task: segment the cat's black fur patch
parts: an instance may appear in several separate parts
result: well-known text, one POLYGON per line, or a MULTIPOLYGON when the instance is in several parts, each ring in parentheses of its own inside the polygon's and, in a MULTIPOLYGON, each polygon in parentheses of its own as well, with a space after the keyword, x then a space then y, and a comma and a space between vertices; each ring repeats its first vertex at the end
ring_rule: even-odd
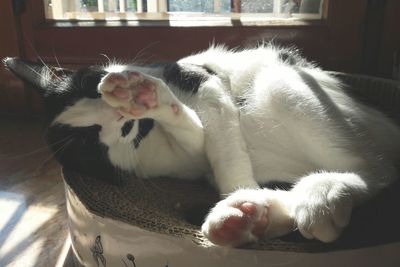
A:
POLYGON ((201 84, 206 80, 212 75, 215 75, 215 72, 207 68, 200 66, 191 64, 173 63, 165 64, 164 71, 163 75, 166 82, 171 84, 175 86, 184 91, 191 93, 197 93, 198 90, 201 84))
POLYGON ((313 63, 310 62, 304 59, 301 55, 297 50, 289 49, 283 49, 279 51, 278 55, 281 60, 287 64, 294 66, 311 67, 313 67, 313 63))
POLYGON ((137 135, 133 141, 134 147, 137 148, 142 140, 142 139, 146 137, 154 126, 154 120, 152 119, 140 119, 139 122, 138 130, 138 134, 137 135))
POLYGON ((278 55, 281 60, 289 64, 290 65, 296 65, 300 63, 301 62, 301 58, 299 58, 299 56, 290 51, 283 50, 281 51, 280 51, 278 55))
POLYGON ((72 105, 77 101, 83 98, 100 98, 101 96, 97 90, 97 86, 101 79, 106 73, 98 67, 87 67, 79 70, 73 74, 61 80, 50 83, 44 93, 44 101, 49 123, 51 121, 66 108, 72 105))
POLYGON ((247 98, 243 97, 236 97, 235 100, 235 104, 240 107, 244 106, 247 100, 247 98))
POLYGON ((102 77, 106 75, 105 71, 99 67, 95 66, 79 69, 72 77, 72 89, 74 93, 74 96, 81 98, 85 97, 90 98, 100 98, 101 94, 98 92, 97 87, 102 77))
POLYGON ((100 142, 99 141, 99 133, 101 129, 101 126, 97 125, 86 127, 71 127, 66 125, 56 124, 49 127, 46 136, 49 146, 58 161, 65 167, 71 170, 96 178, 107 181, 114 184, 122 184, 128 175, 128 173, 112 165, 108 158, 108 147, 100 142))
POLYGON ((121 135, 122 137, 126 137, 131 131, 134 125, 135 120, 130 120, 126 122, 125 122, 121 129, 121 135))

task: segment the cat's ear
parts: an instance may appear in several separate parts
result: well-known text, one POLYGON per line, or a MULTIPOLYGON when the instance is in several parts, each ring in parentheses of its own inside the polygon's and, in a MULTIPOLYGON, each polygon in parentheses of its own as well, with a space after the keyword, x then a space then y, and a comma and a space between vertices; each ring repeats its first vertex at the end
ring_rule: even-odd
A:
POLYGON ((43 94, 45 92, 50 88, 55 87, 51 85, 57 85, 59 81, 64 79, 71 75, 73 71, 66 69, 62 68, 52 67, 42 64, 20 59, 21 58, 4 58, 3 61, 4 65, 17 76, 26 82, 30 84, 39 90, 39 92, 43 94))

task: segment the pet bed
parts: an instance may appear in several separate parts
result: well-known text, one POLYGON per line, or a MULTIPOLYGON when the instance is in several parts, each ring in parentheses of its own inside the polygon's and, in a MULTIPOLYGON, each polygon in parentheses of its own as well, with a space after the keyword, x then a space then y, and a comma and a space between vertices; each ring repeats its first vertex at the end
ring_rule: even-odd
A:
MULTIPOLYGON (((400 184, 396 183, 373 200, 355 210, 350 225, 336 242, 325 244, 318 241, 304 239, 297 231, 276 240, 263 241, 240 248, 232 249, 213 246, 199 231, 204 216, 218 199, 218 194, 203 182, 190 182, 161 177, 149 180, 131 179, 122 186, 116 186, 105 183, 63 168, 72 246, 77 265, 90 266, 177 267, 196 266, 262 266, 270 265, 301 266, 300 261, 307 266, 312 266, 314 261, 313 255, 324 253, 330 256, 322 261, 325 266, 329 266, 329 257, 338 265, 340 258, 337 253, 364 253, 363 258, 367 265, 374 262, 367 259, 373 255, 368 250, 377 246, 389 246, 386 252, 395 247, 399 248, 400 236, 400 220, 395 211, 399 202, 400 184)), ((340 73, 333 73, 350 86, 346 88, 360 100, 375 106, 400 123, 400 83, 388 80, 359 75, 352 75, 340 73)))

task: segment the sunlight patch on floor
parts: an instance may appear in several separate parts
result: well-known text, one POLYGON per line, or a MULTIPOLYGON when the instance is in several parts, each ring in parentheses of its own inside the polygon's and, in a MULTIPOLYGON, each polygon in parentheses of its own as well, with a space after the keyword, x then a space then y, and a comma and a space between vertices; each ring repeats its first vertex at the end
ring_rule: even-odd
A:
POLYGON ((0 259, 0 265, 5 266, 1 263, 7 263, 8 259, 17 258, 21 261, 23 257, 29 257, 29 260, 25 266, 29 266, 29 262, 34 263, 36 258, 35 254, 39 255, 43 247, 44 238, 40 237, 43 233, 40 229, 43 225, 51 220, 59 209, 56 206, 48 207, 41 205, 34 205, 26 206, 25 199, 22 195, 1 191, 0 192, 0 210, 3 212, 0 220, 1 236, 0 259))

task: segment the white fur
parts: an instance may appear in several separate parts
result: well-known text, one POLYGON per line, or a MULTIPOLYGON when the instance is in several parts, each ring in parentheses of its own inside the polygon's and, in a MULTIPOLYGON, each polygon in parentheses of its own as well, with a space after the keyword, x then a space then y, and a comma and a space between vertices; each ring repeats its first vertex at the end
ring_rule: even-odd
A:
MULTIPOLYGON (((234 193, 223 200, 211 211, 202 228, 204 233, 213 241, 209 229, 219 229, 226 218, 241 213, 234 207, 239 203, 249 202, 268 207, 270 223, 264 236, 272 237, 284 234, 293 230, 293 221, 305 237, 319 239, 327 242, 336 239, 350 219, 351 210, 397 178, 395 163, 399 161, 400 145, 392 142, 400 139, 400 129, 380 113, 353 100, 344 93, 338 80, 317 68, 309 65, 292 66, 279 59, 278 49, 270 46, 262 46, 256 49, 230 52, 222 47, 212 47, 206 51, 183 59, 179 62, 205 66, 218 74, 202 84, 197 94, 192 96, 161 81, 161 71, 131 66, 109 67, 109 72, 136 70, 157 85, 160 106, 144 115, 155 120, 156 126, 144 140, 136 151, 124 146, 134 134, 122 140, 115 134, 111 134, 113 128, 119 131, 115 121, 107 119, 114 115, 109 107, 100 112, 109 114, 99 119, 95 114, 85 113, 88 117, 76 119, 76 114, 87 108, 98 110, 104 106, 98 100, 79 102, 58 117, 55 121, 78 126, 85 125, 91 121, 99 120, 103 127, 99 139, 110 147, 109 155, 113 164, 129 170, 135 169, 137 176, 148 177, 169 175, 188 179, 209 175, 222 194, 234 193), (294 189, 287 192, 258 189, 258 185, 271 181, 281 181, 295 183, 294 189), (178 104, 180 112, 177 117, 169 111, 170 103, 178 104), (248 99, 240 108, 235 102, 240 98, 248 99), (250 189, 235 191, 240 188, 254 188, 250 189)), ((235 244, 256 240, 254 236, 245 232, 235 244)))

